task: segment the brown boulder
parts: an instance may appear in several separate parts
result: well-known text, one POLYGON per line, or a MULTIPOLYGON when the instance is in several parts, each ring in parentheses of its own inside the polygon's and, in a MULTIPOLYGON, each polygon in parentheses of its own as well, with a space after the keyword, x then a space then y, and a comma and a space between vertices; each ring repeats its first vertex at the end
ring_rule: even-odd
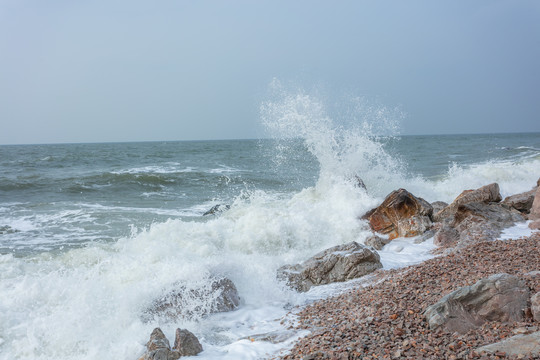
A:
POLYGON ((531 310, 533 317, 535 321, 540 322, 540 292, 537 293, 531 297, 531 310))
POLYGON ((365 240, 364 244, 373 248, 376 250, 381 250, 384 246, 390 242, 390 240, 385 238, 380 237, 376 235, 371 236, 365 240))
POLYGON ((309 290, 313 286, 345 281, 360 277, 372 272, 382 267, 379 255, 365 246, 355 242, 351 243, 335 246, 317 254, 311 258, 300 264, 294 265, 287 265, 278 269, 278 278, 287 281, 287 284, 296 290, 304 292, 309 290))
POLYGON ((176 332, 175 341, 173 349, 177 351, 181 356, 194 356, 198 354, 203 351, 203 349, 199 341, 195 335, 189 331, 185 329, 177 329, 176 332))
POLYGON ((366 213, 362 218, 368 220, 371 228, 373 231, 388 235, 390 240, 399 237, 411 237, 419 235, 423 233, 430 228, 432 224, 430 218, 434 209, 429 203, 423 199, 415 196, 404 189, 399 189, 389 194, 380 206, 366 213))
POLYGON ((440 301, 426 309, 425 315, 431 329, 443 328, 449 332, 465 333, 470 330, 478 327, 487 321, 514 322, 524 320, 524 311, 527 307, 527 303, 529 299, 529 290, 525 283, 516 277, 508 274, 495 274, 486 279, 480 280, 472 286, 463 287, 443 297, 440 301))
POLYGON ((528 215, 529 220, 539 220, 540 218, 540 188, 539 186, 536 190, 533 202, 531 207, 529 217, 528 215))
POLYGON ((138 360, 177 360, 181 355, 176 351, 171 351, 169 342, 168 340, 160 328, 155 328, 151 334, 150 339, 146 344, 147 352, 138 360))
POLYGON ((499 191, 499 186, 497 183, 493 183, 474 190, 465 190, 449 205, 433 215, 433 220, 439 222, 449 220, 451 221, 459 206, 474 202, 488 203, 493 202, 500 202, 502 198, 499 191))
POLYGON ((450 247, 455 245, 460 239, 460 235, 458 231, 453 227, 448 225, 443 225, 435 235, 434 240, 434 245, 441 247, 450 247))

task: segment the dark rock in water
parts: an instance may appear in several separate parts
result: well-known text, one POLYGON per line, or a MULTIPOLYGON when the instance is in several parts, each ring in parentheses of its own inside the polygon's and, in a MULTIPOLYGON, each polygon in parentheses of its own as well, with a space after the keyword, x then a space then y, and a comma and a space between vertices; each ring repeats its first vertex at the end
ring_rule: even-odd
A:
POLYGON ((143 319, 149 322, 154 316, 163 317, 169 319, 189 318, 198 317, 213 313, 232 311, 238 307, 240 303, 240 298, 236 287, 230 279, 226 278, 216 278, 208 280, 211 282, 202 288, 190 289, 180 283, 175 285, 175 288, 160 298, 154 301, 150 307, 145 312, 143 319))
POLYGON ((347 244, 335 246, 317 254, 301 264, 284 266, 278 269, 278 278, 287 281, 288 285, 298 291, 307 291, 313 286, 345 281, 360 277, 370 273, 382 267, 379 255, 375 252, 356 242, 352 242, 347 244))
POLYGON ((354 176, 355 183, 354 181, 355 186, 363 189, 367 191, 367 188, 365 184, 361 178, 357 175, 354 176))
POLYGON ((376 250, 380 250, 387 244, 392 240, 389 239, 380 237, 376 235, 371 236, 365 240, 364 244, 373 248, 376 250))
POLYGON ((216 215, 230 209, 230 205, 218 204, 214 206, 209 210, 203 214, 203 216, 212 215, 216 215))
POLYGON ((509 196, 504 199, 502 203, 507 205, 523 213, 529 213, 533 203, 536 191, 536 187, 535 189, 522 193, 509 196))
POLYGON ((478 327, 487 321, 512 322, 522 321, 529 297, 529 290, 525 282, 512 275, 503 273, 490 276, 489 278, 480 280, 473 285, 461 288, 443 297, 440 301, 426 309, 425 315, 431 329, 436 329, 442 327, 449 332, 457 332, 463 334, 470 330, 478 327))
POLYGON ((176 334, 175 341, 173 349, 178 352, 182 356, 194 356, 198 354, 203 351, 203 349, 199 341, 195 335, 189 331, 185 329, 177 329, 176 334))
POLYGON ((431 227, 432 223, 430 219, 433 209, 431 205, 423 199, 415 196, 404 189, 400 189, 389 194, 380 206, 366 213, 362 218, 368 220, 371 228, 373 231, 388 235, 390 240, 399 237, 411 237, 419 235, 423 233, 431 227))
POLYGON ((449 205, 433 215, 433 220, 438 222, 447 221, 451 221, 459 206, 474 202, 490 203, 491 202, 500 202, 502 198, 499 191, 499 186, 497 183, 493 183, 474 190, 465 190, 449 205))
POLYGON ((5 234, 10 234, 19 232, 19 230, 13 228, 7 225, 5 226, 0 226, 0 235, 5 234))
POLYGON ((169 342, 168 340, 160 328, 155 328, 151 334, 150 339, 146 345, 148 351, 138 360, 177 360, 181 355, 178 351, 171 351, 169 342))

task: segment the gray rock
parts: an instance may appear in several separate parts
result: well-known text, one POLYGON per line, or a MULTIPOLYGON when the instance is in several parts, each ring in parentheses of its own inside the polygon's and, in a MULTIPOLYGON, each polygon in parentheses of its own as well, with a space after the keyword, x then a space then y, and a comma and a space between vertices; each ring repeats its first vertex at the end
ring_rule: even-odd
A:
POLYGON ((373 248, 376 250, 380 250, 387 244, 392 240, 388 240, 390 239, 380 237, 376 235, 371 236, 365 240, 364 244, 373 248))
POLYGON ((488 353, 504 352, 508 356, 514 356, 521 355, 536 358, 540 355, 540 332, 536 332, 529 334, 522 334, 513 336, 500 342, 484 346, 476 349, 477 353, 487 352, 488 353))
POLYGON ((313 286, 345 281, 360 277, 370 273, 382 267, 379 255, 375 252, 356 242, 335 246, 317 254, 311 258, 300 264, 294 265, 288 265, 278 269, 278 278, 287 281, 287 284, 298 291, 307 291, 313 286))
POLYGON ((449 221, 452 219, 459 206, 474 202, 479 203, 501 202, 502 198, 500 194, 498 183, 493 183, 474 190, 465 190, 449 205, 433 215, 433 219, 438 222, 449 221))
POLYGON ((243 339, 248 339, 251 341, 260 341, 269 342, 273 344, 277 344, 288 340, 298 335, 298 332, 294 330, 280 330, 262 334, 257 334, 246 337, 243 339))
POLYGON ((185 329, 177 329, 176 334, 175 341, 173 349, 177 351, 181 356, 194 356, 198 354, 203 351, 203 349, 199 341, 195 335, 189 331, 185 329))
POLYGON ((535 195, 537 188, 532 189, 532 190, 522 193, 509 196, 504 199, 502 203, 507 205, 523 213, 529 213, 533 203, 535 195))
POLYGON ((525 283, 516 277, 508 274, 503 273, 494 275, 486 279, 480 280, 472 286, 463 287, 443 297, 440 301, 426 309, 425 316, 431 329, 443 328, 449 332, 465 333, 471 329, 477 328, 487 321, 512 322, 524 320, 524 314, 529 297, 529 290, 525 283))
POLYGON ((213 215, 217 215, 225 211, 230 209, 230 205, 222 204, 217 204, 203 214, 203 216, 213 215))
POLYGON ((169 342, 168 340, 160 328, 155 328, 152 333, 149 340, 146 345, 148 351, 138 360, 174 360, 179 359, 181 355, 175 351, 171 351, 169 342))
POLYGON ((154 300, 150 306, 143 315, 143 320, 150 321, 156 316, 172 320, 176 320, 182 318, 189 318, 200 317, 212 313, 232 311, 238 307, 240 303, 240 298, 236 287, 230 279, 226 278, 210 278, 210 283, 201 288, 195 289, 189 289, 184 285, 180 283, 176 284, 173 289, 158 299, 154 300))
POLYGON ((460 239, 460 235, 458 231, 453 227, 445 223, 436 233, 434 239, 434 245, 442 247, 448 247, 455 246, 460 239))
POLYGON ((529 216, 529 220, 534 220, 532 221, 540 220, 540 188, 539 186, 537 190, 536 190, 534 199, 531 207, 529 216))
POLYGON ((540 322, 540 292, 538 292, 531 297, 531 310, 533 317, 535 321, 540 322))
POLYGON ((449 204, 445 202, 441 201, 436 201, 432 203, 431 204, 431 205, 433 209, 433 214, 436 214, 444 208, 448 206, 449 204))

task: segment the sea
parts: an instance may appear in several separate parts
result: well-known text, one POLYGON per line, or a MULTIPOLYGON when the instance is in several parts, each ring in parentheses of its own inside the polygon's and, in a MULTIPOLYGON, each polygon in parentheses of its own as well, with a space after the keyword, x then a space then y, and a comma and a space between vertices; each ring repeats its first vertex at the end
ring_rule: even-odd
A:
MULTIPOLYGON (((450 202, 464 190, 498 182, 503 197, 532 189, 540 176, 540 133, 401 136, 397 134, 378 134, 366 120, 344 124, 321 112, 319 105, 302 95, 262 107, 262 122, 269 135, 262 139, 243 140, 25 145, 0 145, 0 359, 139 359, 153 329, 160 326, 172 345, 176 328, 186 328, 198 337, 204 349, 197 359, 268 359, 285 353, 304 332, 291 332, 297 310, 313 302, 363 284, 361 280, 316 287, 306 293, 296 293, 275 277, 278 267, 303 261, 326 248, 354 241, 362 243, 372 234, 361 215, 377 205, 393 190, 404 188, 425 200, 450 202), (149 314, 149 307, 180 283, 186 294, 208 286, 215 277, 229 277, 237 287, 241 304, 235 311, 213 314, 195 311, 178 319, 149 314), (281 334, 278 341, 263 341, 255 334, 281 334), (204 215, 217 204, 219 210, 204 215), (359 177, 366 187, 357 186, 359 177)), ((432 258, 433 239, 418 244, 412 239, 396 239, 379 252, 384 268, 398 268, 432 258)), ((525 222, 505 232, 507 238, 530 234, 525 222)), ((186 307, 203 308, 211 298, 186 297, 186 307)))

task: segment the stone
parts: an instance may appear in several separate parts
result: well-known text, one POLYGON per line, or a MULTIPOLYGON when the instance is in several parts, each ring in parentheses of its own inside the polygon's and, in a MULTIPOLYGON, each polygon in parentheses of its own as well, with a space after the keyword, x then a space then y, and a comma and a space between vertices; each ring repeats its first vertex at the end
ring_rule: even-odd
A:
POLYGON ((177 329, 176 331, 175 342, 173 348, 175 350, 182 356, 194 356, 198 354, 203 351, 203 349, 198 339, 194 334, 189 331, 185 329, 177 329))
POLYGON ((368 220, 370 226, 373 231, 386 235, 391 240, 398 237, 411 237, 419 235, 423 233, 431 227, 432 223, 430 218, 434 208, 425 200, 417 197, 404 189, 399 189, 389 194, 380 206, 367 212, 362 218, 368 220))
POLYGON ((155 328, 151 334, 150 339, 146 344, 147 352, 138 360, 174 360, 179 359, 181 355, 175 351, 171 351, 169 342, 168 340, 160 328, 155 328))
POLYGON ((449 205, 448 203, 441 201, 434 201, 436 202, 432 202, 431 205, 433 209, 433 214, 435 214, 439 212, 441 210, 449 205))
POLYGON ((534 320, 538 322, 540 322, 540 292, 538 292, 531 297, 531 310, 533 317, 534 320))
POLYGON ((507 205, 525 214, 529 213, 532 206, 537 189, 536 188, 529 191, 522 193, 509 196, 504 199, 502 203, 507 205))
POLYGON ((217 204, 203 214, 203 216, 213 215, 217 215, 225 211, 230 209, 230 205, 222 204, 217 204))
POLYGON ((170 291, 158 299, 154 300, 143 316, 143 320, 150 321, 156 316, 170 320, 177 320, 183 318, 194 318, 203 316, 212 313, 226 312, 234 310, 240 305, 240 298, 236 287, 230 279, 224 277, 222 278, 210 278, 208 283, 203 288, 192 289, 180 283, 176 284, 174 289, 170 291))
POLYGON ((459 206, 474 202, 488 203, 493 202, 499 202, 503 199, 500 194, 499 186, 497 183, 493 183, 474 190, 465 190, 449 205, 433 215, 433 220, 439 222, 447 220, 451 221, 459 206))
POLYGON ((434 239, 434 245, 441 247, 448 247, 455 246, 460 239, 460 235, 458 230, 453 227, 449 225, 444 225, 436 232, 434 239))
POLYGON ((530 210, 529 217, 528 215, 529 220, 539 220, 540 218, 540 187, 538 187, 535 193, 534 199, 530 210))
POLYGON ((372 235, 365 240, 364 244, 371 247, 376 250, 381 250, 384 246, 390 242, 390 240, 376 235, 372 235))
POLYGON ((540 356, 540 332, 535 332, 530 334, 524 334, 516 335, 496 343, 480 347, 475 350, 478 353, 486 352, 489 353, 504 353, 508 356, 517 356, 522 355, 530 357, 537 358, 540 356))
POLYGON ((512 275, 503 273, 490 276, 489 278, 480 280, 472 286, 463 287, 445 296, 437 303, 427 308, 424 314, 432 330, 442 328, 449 332, 457 332, 463 334, 470 330, 478 327, 487 321, 514 322, 523 320, 529 297, 529 289, 523 281, 512 275))
POLYGON ((533 230, 540 230, 540 219, 536 220, 535 220, 530 223, 529 224, 529 228, 533 230))
POLYGON ((355 242, 351 243, 335 246, 319 253, 302 263, 295 265, 287 265, 278 269, 278 278, 286 281, 288 285, 298 291, 304 292, 309 290, 313 286, 345 281, 360 277, 370 273, 382 267, 379 255, 365 246, 355 242))

